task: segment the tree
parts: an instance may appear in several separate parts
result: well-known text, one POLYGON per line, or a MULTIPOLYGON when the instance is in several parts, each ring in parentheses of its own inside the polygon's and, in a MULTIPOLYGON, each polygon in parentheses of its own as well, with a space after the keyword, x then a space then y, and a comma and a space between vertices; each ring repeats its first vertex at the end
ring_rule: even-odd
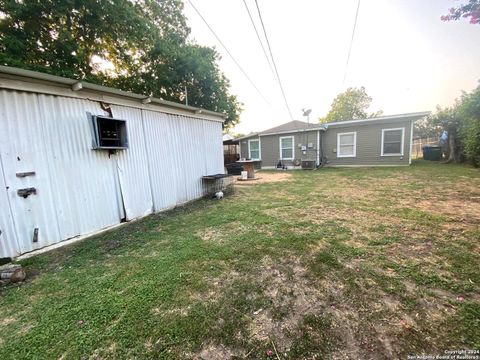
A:
POLYGON ((325 117, 319 119, 320 123, 336 121, 343 121, 357 119, 361 119, 378 116, 383 112, 381 111, 369 115, 366 110, 371 106, 372 99, 366 92, 364 87, 356 88, 349 87, 345 92, 338 94, 336 98, 332 101, 331 109, 325 117))
POLYGON ((436 113, 429 116, 428 120, 432 125, 433 127, 442 129, 448 132, 448 146, 447 157, 446 162, 460 162, 462 158, 461 156, 462 150, 462 143, 459 132, 459 119, 457 115, 455 106, 450 108, 442 108, 438 105, 436 113))
POLYGON ((419 120, 414 123, 414 137, 424 139, 429 138, 438 137, 441 135, 442 129, 438 124, 434 124, 428 117, 423 119, 419 120))
POLYGON ((448 132, 448 143, 447 162, 460 162, 466 159, 476 166, 480 166, 480 85, 470 93, 463 92, 461 97, 455 103, 451 108, 443 108, 437 107, 436 113, 430 116, 427 121, 429 128, 445 130, 448 132))
POLYGON ((461 97, 457 111, 459 118, 462 120, 460 124, 460 134, 463 140, 463 145, 465 156, 476 166, 480 166, 480 85, 475 90, 470 93, 463 93, 461 97))
POLYGON ((22 1, 0 0, 0 64, 19 67, 92 82, 178 102, 184 100, 186 87, 189 104, 227 114, 226 128, 238 122, 241 106, 234 95, 229 93, 230 84, 217 65, 219 55, 214 49, 197 45, 188 40, 190 32, 183 11, 183 3, 179 0, 62 0, 22 1))
POLYGON ((468 3, 461 5, 457 7, 453 7, 449 9, 449 14, 440 17, 442 21, 451 21, 458 20, 461 18, 470 18, 469 22, 472 24, 480 24, 480 0, 469 0, 468 3))

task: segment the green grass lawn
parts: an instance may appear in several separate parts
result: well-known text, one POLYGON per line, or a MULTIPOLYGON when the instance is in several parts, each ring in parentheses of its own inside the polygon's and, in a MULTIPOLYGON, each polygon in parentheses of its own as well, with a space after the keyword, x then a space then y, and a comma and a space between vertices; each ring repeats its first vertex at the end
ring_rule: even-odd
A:
POLYGON ((410 167, 394 168, 329 169, 264 174, 264 179, 283 180, 236 186, 235 194, 220 201, 201 200, 169 212, 153 215, 115 230, 21 262, 30 276, 25 284, 0 289, 0 359, 95 359, 114 358, 189 359, 268 358, 266 350, 274 350, 273 358, 301 359, 368 359, 406 358, 408 354, 441 354, 444 350, 480 348, 480 171, 469 167, 418 162, 410 167))

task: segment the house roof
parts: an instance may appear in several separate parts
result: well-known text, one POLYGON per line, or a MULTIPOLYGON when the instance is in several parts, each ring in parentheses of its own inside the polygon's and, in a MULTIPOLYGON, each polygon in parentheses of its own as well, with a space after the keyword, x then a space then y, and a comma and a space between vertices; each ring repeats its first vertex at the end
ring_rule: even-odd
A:
POLYGON ((318 128, 318 124, 309 124, 309 123, 297 120, 293 120, 284 124, 265 130, 259 133, 261 135, 273 133, 284 132, 303 130, 315 128, 318 128))
POLYGON ((325 123, 313 123, 308 124, 308 123, 296 120, 284 124, 259 132, 249 134, 237 139, 239 140, 256 136, 260 136, 282 134, 298 132, 322 130, 326 130, 330 127, 354 125, 360 125, 377 122, 388 121, 417 120, 429 115, 429 110, 424 112, 420 112, 381 116, 372 118, 341 121, 325 123))
POLYGON ((392 121, 401 120, 417 120, 424 117, 429 115, 432 112, 428 111, 423 112, 405 113, 403 114, 389 115, 363 119, 350 120, 333 122, 320 124, 327 127, 331 126, 344 125, 360 124, 372 122, 379 122, 388 120, 392 121))
POLYGON ((284 133, 302 131, 309 129, 318 128, 318 124, 309 124, 309 123, 297 120, 294 120, 277 126, 260 132, 252 132, 248 134, 241 137, 234 139, 236 140, 240 140, 251 137, 255 136, 259 136, 271 134, 284 133))

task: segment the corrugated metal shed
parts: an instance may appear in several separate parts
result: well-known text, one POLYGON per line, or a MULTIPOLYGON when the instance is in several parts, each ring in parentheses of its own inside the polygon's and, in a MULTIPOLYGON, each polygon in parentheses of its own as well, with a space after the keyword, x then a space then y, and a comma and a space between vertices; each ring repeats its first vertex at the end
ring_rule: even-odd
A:
POLYGON ((92 233, 119 223, 122 219, 131 220, 201 197, 204 193, 200 176, 223 172, 222 122, 224 115, 150 98, 147 105, 142 102, 143 96, 83 83, 83 90, 75 91, 70 88, 76 81, 0 66, 0 257, 15 256, 74 237, 92 233), (104 150, 92 150, 92 128, 87 114, 106 115, 99 102, 109 103, 114 117, 127 121, 129 148, 112 153, 104 150), (36 193, 24 198, 17 194, 17 189, 36 188, 36 193))

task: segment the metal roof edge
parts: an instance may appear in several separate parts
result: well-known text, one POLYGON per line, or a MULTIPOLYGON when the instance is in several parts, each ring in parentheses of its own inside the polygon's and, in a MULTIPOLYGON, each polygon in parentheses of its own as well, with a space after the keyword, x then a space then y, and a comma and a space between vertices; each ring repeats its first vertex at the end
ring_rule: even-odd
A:
POLYGON ((245 135, 241 137, 235 138, 232 140, 241 140, 252 137, 257 136, 259 136, 259 134, 257 131, 256 133, 252 133, 245 135))
POLYGON ((323 123, 322 125, 332 126, 353 124, 369 122, 373 122, 385 120, 401 120, 406 118, 417 117, 419 118, 430 115, 431 111, 422 111, 424 112, 419 112, 399 114, 393 115, 381 116, 372 118, 352 120, 323 123))
POLYGON ((78 86, 77 90, 86 89, 98 92, 134 99, 142 101, 144 103, 152 103, 171 108, 192 112, 197 115, 204 114, 218 117, 223 119, 222 122, 227 117, 225 114, 201 108, 194 107, 178 103, 157 98, 150 97, 101 85, 91 83, 80 80, 76 80, 40 72, 13 67, 0 65, 0 74, 10 75, 44 81, 73 87, 78 86))
POLYGON ((280 134, 284 134, 295 133, 310 131, 326 130, 326 127, 325 127, 319 126, 321 127, 315 127, 300 129, 292 130, 288 130, 279 132, 265 133, 260 133, 259 136, 282 135, 280 134))
MULTIPOLYGON (((344 121, 340 121, 327 123, 323 123, 316 127, 301 129, 285 131, 268 133, 255 133, 259 136, 279 135, 282 134, 294 133, 310 131, 326 130, 330 126, 344 125, 361 124, 380 121, 385 120, 392 120, 396 121, 399 120, 403 120, 406 118, 420 118, 428 115, 432 112, 428 111, 423 112, 407 113, 404 114, 392 115, 365 119, 361 119, 344 121)), ((252 134, 246 137, 254 136, 252 134)))

